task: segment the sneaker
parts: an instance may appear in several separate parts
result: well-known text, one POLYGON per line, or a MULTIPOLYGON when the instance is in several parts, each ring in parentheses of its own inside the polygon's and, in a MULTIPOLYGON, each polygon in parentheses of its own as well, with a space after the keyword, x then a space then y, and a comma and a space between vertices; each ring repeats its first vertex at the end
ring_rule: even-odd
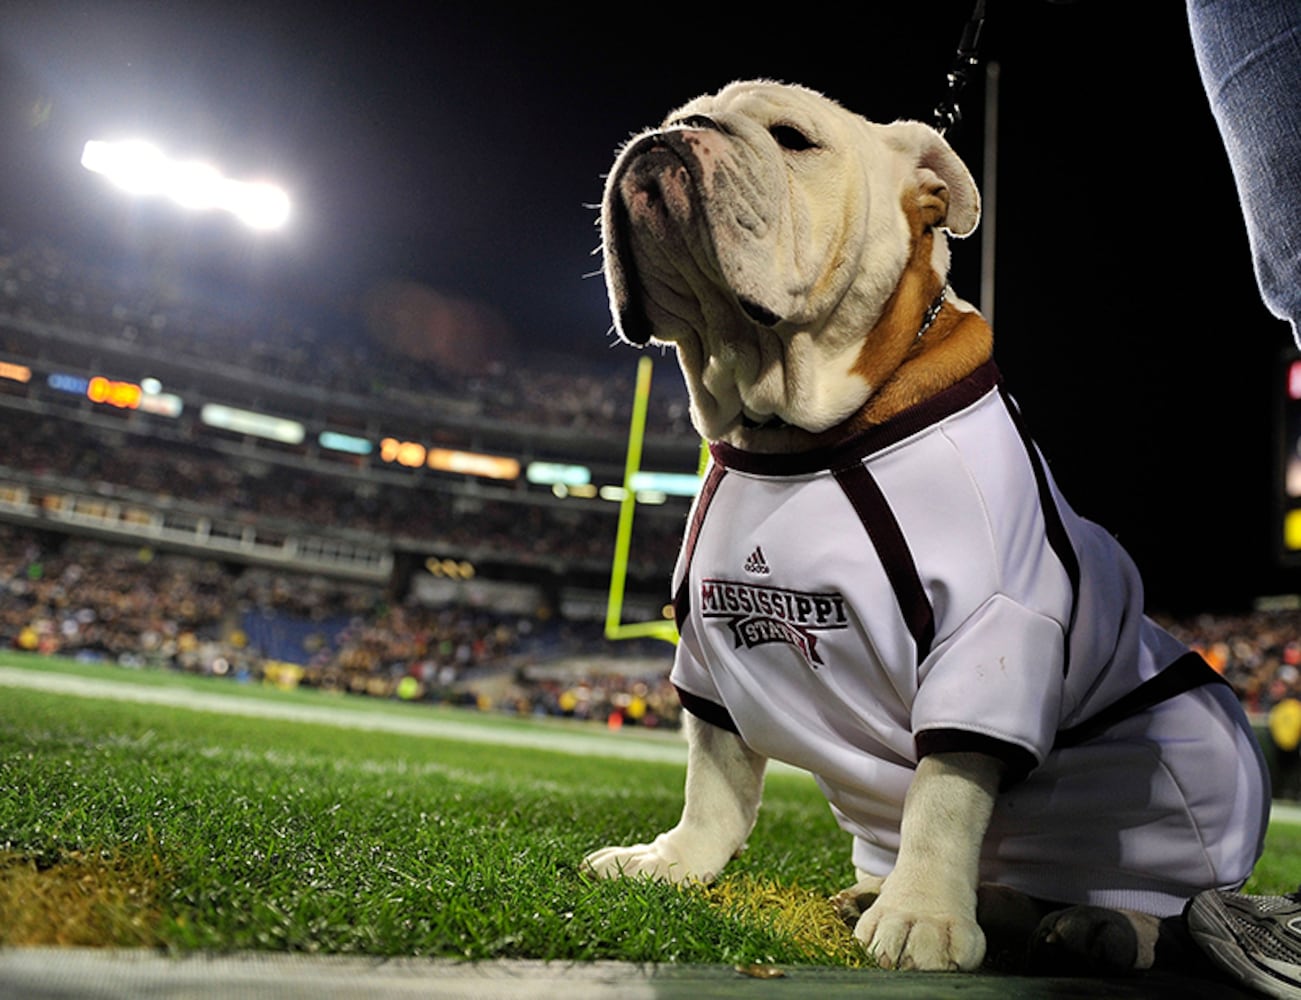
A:
POLYGON ((1301 1000, 1301 892, 1288 896, 1257 896, 1209 889, 1197 895, 1188 904, 1185 915, 1189 932, 1205 954, 1220 968, 1239 982, 1269 997, 1301 1000))

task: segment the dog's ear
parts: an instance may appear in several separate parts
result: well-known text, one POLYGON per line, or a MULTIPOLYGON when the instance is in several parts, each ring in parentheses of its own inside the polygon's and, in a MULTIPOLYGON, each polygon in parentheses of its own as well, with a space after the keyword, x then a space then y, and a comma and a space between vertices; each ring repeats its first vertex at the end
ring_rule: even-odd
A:
POLYGON ((938 132, 920 122, 900 121, 881 127, 886 143, 912 158, 919 190, 923 198, 922 208, 931 224, 942 226, 955 237, 967 236, 976 228, 980 215, 980 197, 974 179, 963 162, 938 132))

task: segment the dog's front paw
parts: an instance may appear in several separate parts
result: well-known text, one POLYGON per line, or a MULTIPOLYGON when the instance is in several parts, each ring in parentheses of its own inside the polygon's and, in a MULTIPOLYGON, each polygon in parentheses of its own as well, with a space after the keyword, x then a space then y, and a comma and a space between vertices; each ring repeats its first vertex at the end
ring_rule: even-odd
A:
POLYGON ((879 899, 860 918, 855 929, 855 936, 878 965, 885 969, 931 971, 971 971, 980 967, 985 953, 985 936, 973 917, 907 906, 892 905, 879 899))
POLYGON ((712 881, 717 873, 716 868, 702 863, 682 848, 670 834, 660 834, 652 843, 618 847, 608 847, 595 851, 583 859, 580 870, 601 878, 642 877, 673 883, 695 881, 706 883, 712 881))

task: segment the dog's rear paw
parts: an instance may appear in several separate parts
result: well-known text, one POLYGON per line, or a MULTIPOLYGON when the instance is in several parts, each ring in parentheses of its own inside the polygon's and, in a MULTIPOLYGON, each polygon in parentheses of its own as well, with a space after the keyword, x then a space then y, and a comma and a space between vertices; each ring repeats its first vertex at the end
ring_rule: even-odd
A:
POLYGON ((1034 974, 1097 976, 1125 975, 1152 966, 1151 953, 1157 930, 1156 918, 1088 905, 1080 905, 1053 912, 1043 918, 1031 938, 1028 956, 1028 971, 1034 974), (1149 921, 1152 941, 1145 940, 1149 921))
POLYGON ((861 917, 879 896, 884 882, 884 877, 867 876, 854 885, 830 897, 830 902, 838 918, 852 929, 861 917))

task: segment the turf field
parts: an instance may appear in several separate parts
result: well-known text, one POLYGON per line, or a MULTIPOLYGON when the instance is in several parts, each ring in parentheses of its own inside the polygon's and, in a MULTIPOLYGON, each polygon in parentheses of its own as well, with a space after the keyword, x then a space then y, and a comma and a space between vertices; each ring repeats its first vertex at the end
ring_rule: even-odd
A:
MULTIPOLYGON (((851 965, 863 962, 853 938, 831 916, 824 898, 852 880, 847 845, 810 778, 782 769, 770 774, 761 821, 748 850, 713 888, 678 889, 642 883, 592 882, 578 876, 577 861, 592 847, 638 839, 674 823, 681 808, 683 746, 673 737, 334 696, 0 654, 0 746, 0 943, 159 945, 171 949, 262 950, 377 955, 667 962, 851 965)), ((1301 882, 1301 826, 1276 821, 1252 889, 1289 892, 1301 882)))

